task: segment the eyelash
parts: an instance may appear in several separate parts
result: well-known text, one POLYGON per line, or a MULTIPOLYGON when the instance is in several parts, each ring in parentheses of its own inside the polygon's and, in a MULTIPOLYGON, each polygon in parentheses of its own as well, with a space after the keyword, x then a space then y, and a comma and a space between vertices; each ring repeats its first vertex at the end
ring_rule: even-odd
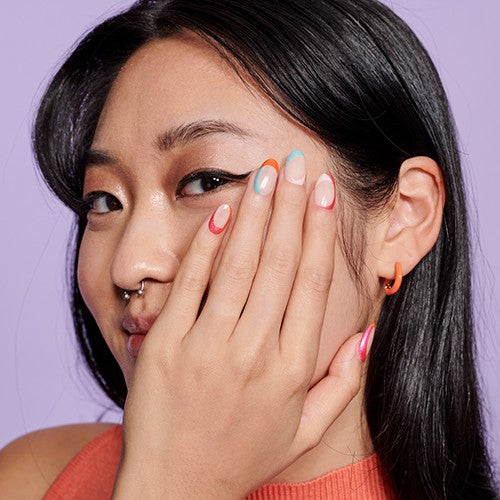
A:
POLYGON ((247 178, 251 172, 244 173, 239 175, 220 170, 197 170, 199 171, 194 171, 184 177, 179 183, 176 193, 176 198, 182 198, 186 196, 194 197, 203 196, 218 190, 224 185, 229 183, 241 181, 247 178), (180 195, 181 190, 188 184, 196 180, 200 180, 215 179, 227 181, 204 193, 188 195, 180 195))
POLYGON ((117 209, 121 209, 121 204, 118 199, 109 193, 102 191, 94 191, 86 195, 83 199, 83 205, 81 211, 84 213, 92 212, 98 215, 104 214, 109 212, 96 212, 93 208, 95 201, 103 197, 107 197, 120 205, 117 209))
MULTIPOLYGON (((187 196, 193 198, 206 195, 218 190, 224 185, 230 183, 242 181, 250 175, 251 171, 243 174, 234 174, 220 170, 197 170, 199 171, 194 171, 182 178, 178 185, 176 192, 176 199, 183 198, 187 196), (184 195, 180 194, 183 188, 190 183, 199 180, 212 180, 217 178, 217 181, 225 181, 213 189, 211 189, 203 193, 184 195)), ((93 205, 95 201, 104 196, 112 198, 120 205, 117 209, 121 208, 121 204, 113 195, 103 191, 95 191, 90 193, 83 198, 83 212, 87 213, 93 211, 93 205)), ((95 214, 102 215, 110 212, 94 212, 95 214)))

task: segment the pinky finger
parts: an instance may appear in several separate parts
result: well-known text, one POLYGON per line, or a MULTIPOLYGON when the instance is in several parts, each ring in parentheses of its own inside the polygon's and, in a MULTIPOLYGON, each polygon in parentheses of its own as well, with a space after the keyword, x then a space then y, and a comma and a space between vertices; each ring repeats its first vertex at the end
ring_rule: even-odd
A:
POLYGON ((296 435, 294 453, 301 454, 318 444, 326 431, 358 393, 360 389, 363 365, 372 342, 374 329, 373 323, 364 333, 358 333, 349 338, 341 347, 331 362, 327 375, 309 390, 304 403, 302 415, 296 435))
POLYGON ((217 208, 204 222, 199 229, 182 261, 177 273, 170 293, 160 315, 155 322, 159 327, 154 329, 161 335, 167 335, 170 340, 181 340, 191 328, 196 320, 202 298, 208 284, 214 260, 222 240, 221 234, 226 228, 230 220, 232 212, 231 206, 225 203, 217 208))

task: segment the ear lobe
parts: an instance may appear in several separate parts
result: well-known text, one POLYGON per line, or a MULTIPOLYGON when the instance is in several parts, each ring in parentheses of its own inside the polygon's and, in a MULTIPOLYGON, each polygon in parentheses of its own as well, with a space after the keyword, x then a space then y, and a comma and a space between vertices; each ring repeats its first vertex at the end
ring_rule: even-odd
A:
POLYGON ((435 161, 427 157, 414 157, 407 160, 401 165, 397 189, 393 206, 389 215, 379 229, 382 243, 379 250, 378 267, 378 273, 379 277, 390 279, 394 278, 394 263, 401 262, 404 274, 409 273, 417 264, 433 247, 438 237, 442 223, 443 209, 445 201, 445 190, 441 170, 435 161))

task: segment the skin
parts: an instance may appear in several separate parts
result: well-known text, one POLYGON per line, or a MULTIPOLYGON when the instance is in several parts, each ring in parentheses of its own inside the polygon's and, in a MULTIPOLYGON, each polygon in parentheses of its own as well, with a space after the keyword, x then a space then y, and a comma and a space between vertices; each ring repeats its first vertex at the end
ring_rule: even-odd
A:
MULTIPOLYGON (((102 163, 87 167, 84 183, 84 196, 93 191, 104 191, 116 197, 123 208, 104 214, 91 213, 81 247, 78 271, 79 284, 85 301, 95 318, 107 344, 120 365, 129 389, 133 386, 137 362, 127 352, 127 336, 120 323, 127 307, 130 314, 159 314, 166 302, 181 264, 199 228, 221 203, 230 203, 233 214, 211 271, 210 287, 231 234, 239 204, 246 189, 246 182, 226 184, 212 193, 175 198, 179 179, 194 170, 216 168, 239 174, 257 169, 266 158, 275 158, 282 167, 291 150, 299 149, 305 154, 307 173, 304 191, 309 195, 320 173, 329 171, 332 155, 312 133, 283 114, 254 86, 246 87, 234 72, 210 47, 193 35, 184 35, 147 44, 132 56, 115 81, 100 118, 92 146, 117 158, 116 164, 102 163), (168 128, 192 121, 221 118, 249 130, 250 136, 243 138, 228 134, 213 134, 162 152, 155 145, 155 138, 168 128), (141 279, 148 279, 144 298, 127 302, 121 298, 121 289, 138 289, 141 279)), ((359 295, 337 240, 332 284, 329 289, 319 342, 318 356, 309 384, 311 388, 326 375, 333 358, 347 339, 376 319, 384 297, 383 278, 393 278, 395 260, 402 262, 404 274, 408 273, 431 248, 437 237, 441 224, 444 190, 439 168, 429 157, 412 158, 402 165, 399 189, 385 211, 366 228, 366 275, 363 294, 359 295)), ((329 426, 318 444, 274 475, 268 482, 299 482, 308 480, 367 456, 372 452, 372 445, 364 423, 361 390, 329 426)), ((336 225, 342 205, 342 186, 338 186, 339 200, 332 213, 336 225)))

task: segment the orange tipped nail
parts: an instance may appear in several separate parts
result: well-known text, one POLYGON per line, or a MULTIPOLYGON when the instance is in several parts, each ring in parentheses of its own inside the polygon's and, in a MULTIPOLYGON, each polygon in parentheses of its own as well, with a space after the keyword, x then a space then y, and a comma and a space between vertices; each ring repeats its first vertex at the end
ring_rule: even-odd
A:
POLYGON ((279 166, 276 160, 271 158, 265 160, 261 166, 262 167, 266 165, 270 165, 274 167, 277 173, 279 173, 279 166))
POLYGON ((275 159, 267 159, 262 165, 259 169, 256 176, 254 180, 254 188, 257 193, 261 195, 268 195, 273 192, 274 188, 275 188, 279 173, 279 169, 278 164, 275 159))

